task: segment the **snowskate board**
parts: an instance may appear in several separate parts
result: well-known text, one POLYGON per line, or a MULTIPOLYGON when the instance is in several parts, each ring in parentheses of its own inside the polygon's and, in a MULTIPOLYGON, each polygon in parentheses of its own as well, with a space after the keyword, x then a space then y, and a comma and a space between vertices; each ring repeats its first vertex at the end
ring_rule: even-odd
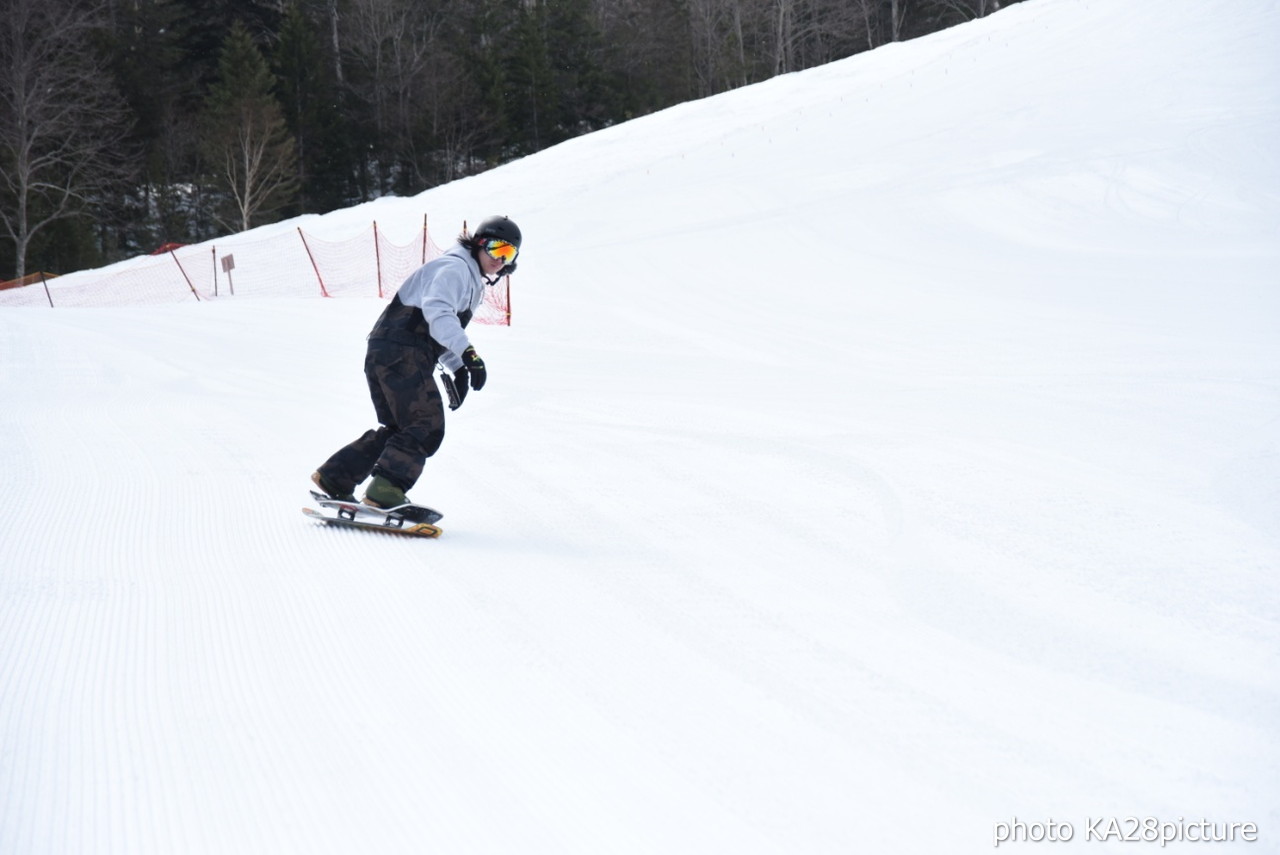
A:
POLYGON ((428 522, 414 522, 401 517, 395 517, 384 514, 382 522, 361 518, 328 515, 314 508, 303 507, 302 512, 308 517, 330 525, 411 536, 437 538, 442 534, 442 529, 428 522))
POLYGON ((444 517, 442 513, 426 506, 407 504, 389 508, 376 507, 356 501, 335 499, 319 491, 311 490, 311 496, 321 508, 333 510, 340 517, 348 520, 381 521, 391 517, 407 522, 434 524, 444 517))

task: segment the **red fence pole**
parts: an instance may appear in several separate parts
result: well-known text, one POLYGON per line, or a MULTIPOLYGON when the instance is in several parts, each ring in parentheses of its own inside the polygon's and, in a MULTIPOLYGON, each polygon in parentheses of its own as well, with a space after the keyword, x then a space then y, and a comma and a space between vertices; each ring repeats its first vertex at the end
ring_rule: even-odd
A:
POLYGON ((313 255, 306 241, 306 238, 299 226, 297 231, 303 243, 317 277, 320 287, 322 296, 326 297, 330 296, 325 288, 321 275, 313 255))
POLYGON ((199 303, 200 300, 199 295, 189 277, 186 273, 176 255, 175 251, 171 249, 170 253, 187 283, 193 295, 199 303))
POLYGON ((373 224, 375 257, 377 276, 377 285, 379 298, 383 298, 382 276, 380 250, 380 246, 377 223, 374 220, 373 224))

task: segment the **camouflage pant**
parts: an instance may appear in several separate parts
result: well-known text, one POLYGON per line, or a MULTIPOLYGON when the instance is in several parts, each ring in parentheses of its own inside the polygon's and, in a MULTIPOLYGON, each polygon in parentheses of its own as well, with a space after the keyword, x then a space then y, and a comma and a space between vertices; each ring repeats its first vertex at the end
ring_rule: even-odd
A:
POLYGON ((444 406, 434 375, 434 361, 425 351, 388 342, 370 341, 366 357, 365 372, 380 428, 367 432, 334 454, 319 470, 326 481, 343 492, 350 492, 370 475, 381 475, 406 492, 411 489, 420 477, 426 459, 436 453, 443 441, 445 425, 444 406))

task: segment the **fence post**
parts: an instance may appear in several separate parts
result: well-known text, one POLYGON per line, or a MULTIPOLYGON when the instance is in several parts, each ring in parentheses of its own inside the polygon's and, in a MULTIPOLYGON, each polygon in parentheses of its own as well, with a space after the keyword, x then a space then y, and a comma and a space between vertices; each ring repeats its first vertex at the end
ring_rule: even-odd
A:
POLYGON ((193 284, 183 268, 180 262, 177 258, 176 253, 173 249, 170 249, 170 254, 177 265, 190 290, 199 303, 200 298, 193 284))
POLYGON ((315 260, 304 235, 300 227, 298 227, 297 231, 304 245, 306 251, 311 262, 319 283, 322 296, 326 297, 330 297, 324 285, 323 280, 315 260))
POLYGON ((383 297, 382 277, 378 228, 375 219, 373 226, 376 271, 377 275, 377 286, 379 299, 383 297))

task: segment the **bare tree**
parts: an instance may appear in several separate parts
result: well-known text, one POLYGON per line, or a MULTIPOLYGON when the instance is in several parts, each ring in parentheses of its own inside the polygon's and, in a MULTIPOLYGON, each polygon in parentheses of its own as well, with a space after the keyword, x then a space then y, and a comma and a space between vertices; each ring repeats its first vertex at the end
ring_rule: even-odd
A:
POLYGON ((344 22, 345 48, 352 72, 348 81, 356 95, 370 109, 375 136, 383 142, 384 150, 378 164, 384 185, 396 167, 417 162, 416 128, 420 123, 421 104, 431 98, 434 81, 428 79, 428 69, 437 50, 437 31, 444 18, 437 5, 405 0, 354 0, 344 22))
POLYGON ((219 217, 224 226, 243 232, 278 211, 292 200, 298 188, 294 140, 288 132, 281 107, 271 92, 272 77, 264 59, 245 28, 237 21, 233 26, 221 56, 218 82, 211 91, 205 116, 205 157, 230 202, 230 212, 219 217))
POLYGON ((905 17, 909 0, 889 0, 890 41, 901 41, 902 27, 905 17))
MULTIPOLYGON (((686 6, 690 31, 690 55, 701 95, 707 95, 744 85, 755 80, 753 65, 765 65, 766 58, 751 57, 748 52, 748 40, 755 31, 760 31, 766 36, 760 40, 779 45, 778 54, 785 52, 790 7, 795 0, 690 0, 686 6)), ((784 56, 767 57, 770 62, 785 64, 784 56)))
POLYGON ((71 0, 0 0, 0 131, 0 223, 15 246, 16 276, 25 276, 28 251, 34 236, 52 223, 82 215, 128 174, 122 148, 128 132, 128 113, 102 57, 95 51, 92 36, 102 28, 102 5, 71 0))
POLYGON ((772 7, 774 56, 771 70, 774 75, 786 73, 795 70, 796 26, 796 0, 774 0, 772 7))
POLYGON ((240 119, 222 139, 221 160, 216 166, 223 188, 230 192, 236 220, 220 218, 223 224, 238 231, 249 230, 258 218, 275 213, 288 202, 296 189, 296 175, 293 168, 292 143, 288 140, 282 118, 266 116, 259 110, 248 108, 240 112, 240 119))
POLYGON ((415 100, 424 85, 422 76, 440 24, 440 14, 432 14, 429 6, 409 0, 354 0, 346 25, 348 53, 365 72, 366 83, 360 93, 373 106, 376 128, 380 132, 400 132, 411 123, 415 100))
POLYGON ((429 154, 432 170, 431 174, 417 176, 423 182, 448 182, 469 173, 473 152, 484 140, 492 137, 498 131, 492 114, 474 109, 481 96, 465 64, 448 51, 438 50, 431 54, 427 75, 431 83, 423 94, 419 110, 434 148, 429 154))
POLYGON ((852 10, 860 20, 860 27, 868 49, 873 49, 888 42, 899 41, 903 38, 905 22, 913 0, 852 0, 852 10))
POLYGON ((328 0, 327 13, 329 19, 330 31, 335 77, 339 85, 344 85, 345 81, 342 60, 342 52, 340 38, 339 13, 337 4, 338 0, 328 0))
POLYGON ((960 19, 965 20, 984 17, 1000 9, 1000 0, 932 0, 931 5, 955 13, 960 19))

